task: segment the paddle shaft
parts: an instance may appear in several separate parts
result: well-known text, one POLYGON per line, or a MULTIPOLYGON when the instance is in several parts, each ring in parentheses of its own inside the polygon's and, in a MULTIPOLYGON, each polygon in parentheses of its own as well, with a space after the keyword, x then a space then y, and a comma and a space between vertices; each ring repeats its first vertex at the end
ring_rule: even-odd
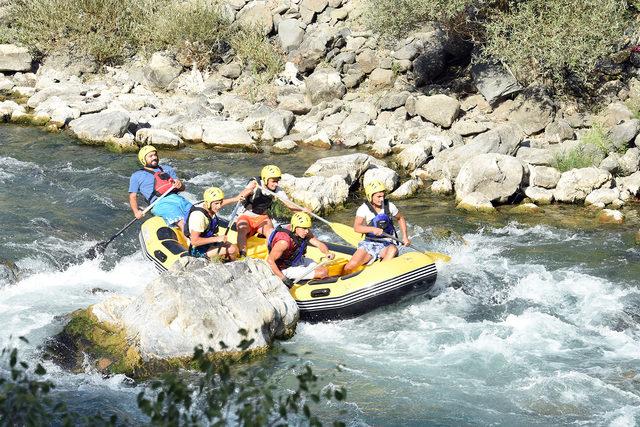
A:
POLYGON ((306 270, 296 279, 292 282, 292 286, 296 284, 300 281, 304 279, 305 276, 321 266, 329 262, 328 258, 315 265, 312 265, 306 270))
MULTIPOLYGON (((238 201, 231 213, 229 217, 228 224, 224 234, 224 236, 227 236, 230 229, 235 221, 239 207, 240 207, 242 201, 238 201)), ((223 246, 219 246, 217 251, 217 255, 219 255, 221 251, 222 247, 223 246)))

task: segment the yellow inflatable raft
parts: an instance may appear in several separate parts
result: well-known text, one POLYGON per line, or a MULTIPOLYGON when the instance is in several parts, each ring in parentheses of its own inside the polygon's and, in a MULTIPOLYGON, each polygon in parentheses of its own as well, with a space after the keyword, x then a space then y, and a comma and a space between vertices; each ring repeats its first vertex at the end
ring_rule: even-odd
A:
MULTIPOLYGON (((330 278, 300 282, 289 290, 299 307, 302 320, 317 321, 354 317, 381 306, 390 304, 410 293, 427 291, 435 281, 437 275, 436 266, 433 259, 427 255, 419 252, 408 252, 384 263, 376 262, 348 275, 342 275, 342 268, 356 249, 351 247, 329 243, 329 249, 336 254, 336 258, 325 265, 329 269, 330 278)), ((142 248, 145 254, 156 266, 161 271, 166 271, 179 257, 188 256, 188 240, 177 227, 168 227, 161 217, 153 217, 144 222, 139 235, 142 248)), ((248 240, 247 255, 254 258, 266 259, 267 254, 266 239, 254 236, 248 240)), ((319 262, 323 254, 314 247, 308 247, 307 256, 319 262)), ((229 241, 236 242, 236 234, 233 228, 228 235, 229 241)), ((227 224, 221 219, 221 233, 224 233, 227 224)))

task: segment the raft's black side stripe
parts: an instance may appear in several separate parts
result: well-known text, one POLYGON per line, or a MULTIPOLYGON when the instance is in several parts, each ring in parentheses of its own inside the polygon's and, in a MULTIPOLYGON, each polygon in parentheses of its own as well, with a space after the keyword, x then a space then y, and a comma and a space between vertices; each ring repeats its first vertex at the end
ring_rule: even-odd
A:
POLYGON ((167 271, 167 268, 148 252, 145 242, 142 235, 142 231, 139 234, 139 240, 142 248, 145 255, 149 260, 153 262, 157 270, 162 273, 162 272, 167 271))
POLYGON ((387 293, 401 287, 411 285, 417 282, 426 280, 438 274, 434 263, 390 279, 371 285, 361 290, 338 297, 323 298, 310 301, 296 301, 300 310, 308 311, 312 311, 342 308, 353 304, 376 296, 380 294, 387 293))

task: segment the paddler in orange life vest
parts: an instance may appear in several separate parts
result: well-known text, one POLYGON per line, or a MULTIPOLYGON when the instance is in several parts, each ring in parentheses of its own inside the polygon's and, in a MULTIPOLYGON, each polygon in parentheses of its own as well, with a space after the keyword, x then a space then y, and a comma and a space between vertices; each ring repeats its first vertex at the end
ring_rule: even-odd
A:
MULTIPOLYGON (((274 200, 274 196, 268 195, 261 191, 262 186, 276 194, 289 209, 295 212, 300 210, 298 207, 290 203, 286 194, 278 187, 282 174, 280 169, 274 165, 268 165, 262 168, 260 177, 256 177, 251 180, 246 187, 240 194, 240 197, 244 198, 243 210, 237 220, 237 243, 240 256, 246 256, 246 246, 247 238, 261 232, 263 236, 268 237, 274 228, 272 221, 268 216, 267 212, 274 200)), ((308 208, 303 210, 309 212, 308 208)))
POLYGON ((218 236, 219 222, 217 214, 222 207, 228 204, 238 202, 241 197, 226 199, 223 191, 217 187, 210 187, 204 191, 202 204, 192 206, 188 214, 185 218, 184 233, 190 240, 189 255, 202 258, 223 257, 232 260, 236 259, 238 254, 237 246, 228 242, 226 235, 218 236))
POLYGON ((397 207, 385 198, 386 187, 382 182, 375 180, 365 185, 365 191, 366 201, 357 209, 353 227, 356 232, 364 234, 364 240, 359 243, 356 251, 343 269, 344 275, 352 272, 358 267, 364 264, 370 264, 378 259, 385 261, 394 258, 398 253, 398 248, 392 239, 382 236, 382 232, 398 238, 393 220, 396 219, 403 235, 402 242, 405 246, 410 244, 407 232, 406 221, 403 215, 399 213, 397 207))
POLYGON ((151 210, 152 214, 160 216, 170 225, 176 224, 183 229, 185 218, 193 204, 177 193, 185 189, 184 185, 178 178, 175 170, 169 165, 159 166, 159 158, 156 148, 150 145, 145 145, 138 151, 138 160, 144 167, 131 175, 129 187, 129 203, 134 216, 139 219, 143 216, 138 206, 137 193, 141 194, 149 205, 168 190, 172 189, 170 194, 158 201, 151 210))
POLYGON ((334 259, 334 254, 329 252, 328 247, 314 236, 310 230, 312 223, 311 218, 306 212, 297 212, 292 215, 289 226, 278 226, 269 236, 267 246, 269 252, 267 261, 273 272, 277 276, 290 288, 295 279, 307 280, 327 277, 328 271, 326 267, 321 266, 301 277, 306 271, 317 263, 305 256, 308 243, 316 247, 329 259, 334 259))

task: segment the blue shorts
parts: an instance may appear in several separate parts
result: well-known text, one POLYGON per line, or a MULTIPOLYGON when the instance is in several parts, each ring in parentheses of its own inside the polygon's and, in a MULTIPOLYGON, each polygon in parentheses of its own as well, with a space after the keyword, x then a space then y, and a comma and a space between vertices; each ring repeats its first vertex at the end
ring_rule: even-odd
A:
POLYGON ((387 247, 394 244, 390 241, 386 242, 378 242, 363 240, 358 245, 358 249, 363 249, 373 258, 368 262, 371 263, 379 258, 381 252, 387 247))
POLYGON ((216 242, 208 244, 195 247, 191 246, 189 250, 189 255, 193 257, 202 258, 208 258, 206 253, 212 249, 217 248, 224 247, 224 242, 216 242))
POLYGON ((171 194, 158 201, 156 205, 152 208, 151 213, 164 219, 167 224, 172 225, 177 222, 184 219, 189 212, 193 204, 178 194, 171 194))

